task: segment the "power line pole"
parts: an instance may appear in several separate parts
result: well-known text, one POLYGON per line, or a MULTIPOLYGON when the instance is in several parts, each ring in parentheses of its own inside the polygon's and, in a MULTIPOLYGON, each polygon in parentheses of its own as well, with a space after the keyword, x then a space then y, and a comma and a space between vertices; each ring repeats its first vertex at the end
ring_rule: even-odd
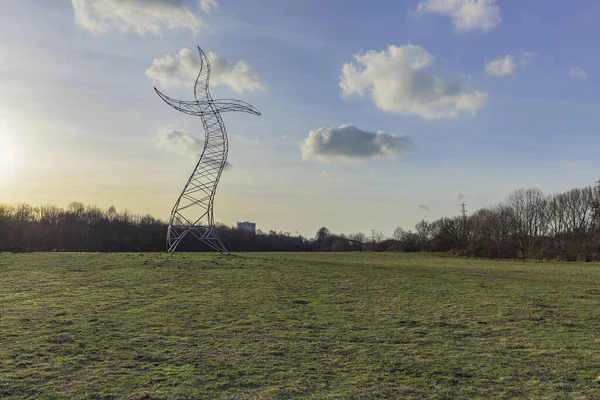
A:
POLYGON ((375 243, 375 231, 376 230, 372 229, 372 242, 375 243))
POLYGON ((464 201, 462 204, 461 202, 461 209, 460 213, 462 217, 459 223, 460 235, 461 246, 466 246, 468 239, 467 217, 466 203, 465 205, 464 201))
POLYGON ((593 222, 595 226, 596 229, 600 229, 600 181, 599 179, 596 183, 594 197, 592 202, 593 216, 594 221, 593 222))

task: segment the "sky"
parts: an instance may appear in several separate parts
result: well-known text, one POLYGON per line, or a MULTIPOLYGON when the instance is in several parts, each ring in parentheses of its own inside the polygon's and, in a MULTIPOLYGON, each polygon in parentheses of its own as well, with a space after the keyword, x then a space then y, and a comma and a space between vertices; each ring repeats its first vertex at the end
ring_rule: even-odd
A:
POLYGON ((173 98, 191 100, 198 67, 197 45, 208 54, 214 69, 211 82, 213 98, 237 98, 256 106, 263 116, 231 112, 223 115, 230 139, 229 163, 217 191, 215 219, 230 226, 239 221, 255 221, 258 228, 312 236, 322 225, 337 233, 368 232, 375 228, 390 236, 397 225, 411 230, 418 221, 458 215, 462 201, 470 212, 503 201, 514 189, 535 187, 551 193, 594 184, 600 177, 598 75, 600 56, 596 49, 600 3, 594 1, 500 0, 302 0, 3 0, 0 23, 0 203, 56 204, 65 207, 73 200, 166 219, 197 160, 203 137, 200 119, 171 110, 153 91, 154 86, 173 98))

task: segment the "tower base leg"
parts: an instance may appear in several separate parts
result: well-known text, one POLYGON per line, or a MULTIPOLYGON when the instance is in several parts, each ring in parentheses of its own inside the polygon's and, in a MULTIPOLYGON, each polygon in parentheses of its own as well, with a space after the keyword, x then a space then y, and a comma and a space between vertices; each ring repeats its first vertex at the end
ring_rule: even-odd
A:
POLYGON ((189 234, 193 235, 199 241, 206 244, 214 250, 219 252, 222 254, 230 254, 221 241, 214 226, 177 226, 173 225, 168 227, 167 240, 167 251, 169 254, 173 254, 178 246, 185 237, 189 234))

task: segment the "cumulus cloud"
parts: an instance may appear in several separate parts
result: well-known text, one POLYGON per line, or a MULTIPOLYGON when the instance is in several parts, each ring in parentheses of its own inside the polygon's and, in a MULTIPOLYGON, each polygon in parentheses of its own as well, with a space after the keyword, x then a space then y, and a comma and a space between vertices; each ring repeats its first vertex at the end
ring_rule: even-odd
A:
POLYGON ((219 7, 217 1, 218 0, 200 0, 201 9, 206 13, 210 13, 213 9, 218 11, 219 7))
POLYGON ((513 55, 509 55, 502 57, 500 57, 488 63, 485 68, 486 73, 491 76, 504 76, 508 75, 513 74, 516 68, 517 64, 513 55))
MULTIPOLYGON (((174 130, 165 128, 158 132, 158 145, 172 152, 186 157, 192 161, 197 162, 202 153, 204 142, 193 135, 189 132, 181 130, 174 130)), ((225 169, 231 168, 233 166, 227 161, 225 169)), ((209 162, 213 161, 210 158, 206 157, 202 160, 209 162)))
POLYGON ((499 57, 492 61, 486 64, 485 71, 488 75, 496 77, 500 77, 509 75, 514 73, 517 68, 521 68, 526 66, 529 62, 530 58, 536 54, 529 52, 522 52, 518 55, 508 55, 499 57))
POLYGON ((194 136, 190 132, 179 130, 173 130, 165 128, 158 132, 158 142, 159 146, 173 152, 187 157, 191 160, 197 161, 203 149, 203 141, 194 136))
POLYGON ((385 111, 420 116, 428 119, 453 118, 464 112, 474 113, 486 104, 488 96, 484 93, 467 89, 465 80, 448 82, 440 77, 428 74, 426 68, 432 65, 434 57, 426 51, 423 47, 414 45, 396 46, 392 45, 384 52, 371 51, 353 56, 356 62, 344 64, 339 83, 344 96, 357 95, 361 96, 370 91, 373 100, 378 107, 385 111))
POLYGON ((422 14, 427 13, 442 14, 451 18, 453 26, 457 32, 465 32, 473 30, 480 30, 487 33, 497 27, 502 21, 500 9, 495 0, 421 0, 418 6, 418 12, 422 14))
POLYGON ((408 149, 412 144, 411 140, 405 135, 399 135, 381 132, 367 132, 353 126, 343 125, 341 127, 332 129, 322 128, 309 132, 309 136, 299 145, 304 159, 313 158, 323 162, 338 161, 358 161, 375 158, 395 158, 404 150, 408 149))
POLYGON ((418 207, 419 209, 427 211, 431 208, 428 206, 423 204, 419 204, 418 207))
MULTIPOLYGON (((167 86, 173 86, 182 85, 187 86, 192 85, 197 77, 200 67, 200 60, 190 49, 184 48, 174 57, 169 55, 153 60, 152 64, 146 71, 146 75, 158 85, 167 86)), ((220 86, 226 86, 239 93, 246 91, 251 91, 261 89, 264 87, 263 83, 244 61, 238 61, 233 67, 224 59, 215 53, 209 52, 207 55, 211 65, 211 85, 220 86)))
POLYGON ((582 80, 586 80, 588 78, 588 74, 583 70, 579 68, 575 67, 574 67, 570 69, 569 73, 569 77, 576 79, 582 80))
POLYGON ((459 192, 453 196, 454 201, 455 200, 459 200, 460 201, 464 199, 464 197, 463 193, 459 192))
MULTIPOLYGON (((90 31, 95 34, 113 31, 134 33, 140 35, 161 35, 165 29, 176 30, 189 30, 196 34, 203 25, 203 21, 187 7, 185 0, 71 0, 76 24, 81 27, 90 31)), ((206 12, 218 6, 216 0, 201 0, 200 7, 206 12)))

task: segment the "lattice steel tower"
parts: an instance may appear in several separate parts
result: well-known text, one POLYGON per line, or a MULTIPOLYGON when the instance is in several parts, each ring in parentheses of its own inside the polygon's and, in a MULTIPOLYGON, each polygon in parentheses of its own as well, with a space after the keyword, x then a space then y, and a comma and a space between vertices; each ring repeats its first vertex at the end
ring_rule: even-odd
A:
POLYGON ((168 104, 175 109, 186 114, 200 117, 205 133, 205 138, 203 150, 197 165, 188 180, 171 213, 166 241, 167 252, 173 253, 184 237, 190 234, 215 250, 225 254, 229 253, 218 236, 213 215, 214 201, 219 180, 227 161, 228 149, 228 139, 226 129, 221 116, 221 112, 240 111, 260 116, 261 114, 256 108, 242 101, 229 99, 213 100, 210 93, 209 82, 211 70, 209 59, 199 46, 200 59, 200 71, 195 84, 194 93, 194 101, 183 101, 173 99, 165 95, 155 88, 156 93, 168 104))

